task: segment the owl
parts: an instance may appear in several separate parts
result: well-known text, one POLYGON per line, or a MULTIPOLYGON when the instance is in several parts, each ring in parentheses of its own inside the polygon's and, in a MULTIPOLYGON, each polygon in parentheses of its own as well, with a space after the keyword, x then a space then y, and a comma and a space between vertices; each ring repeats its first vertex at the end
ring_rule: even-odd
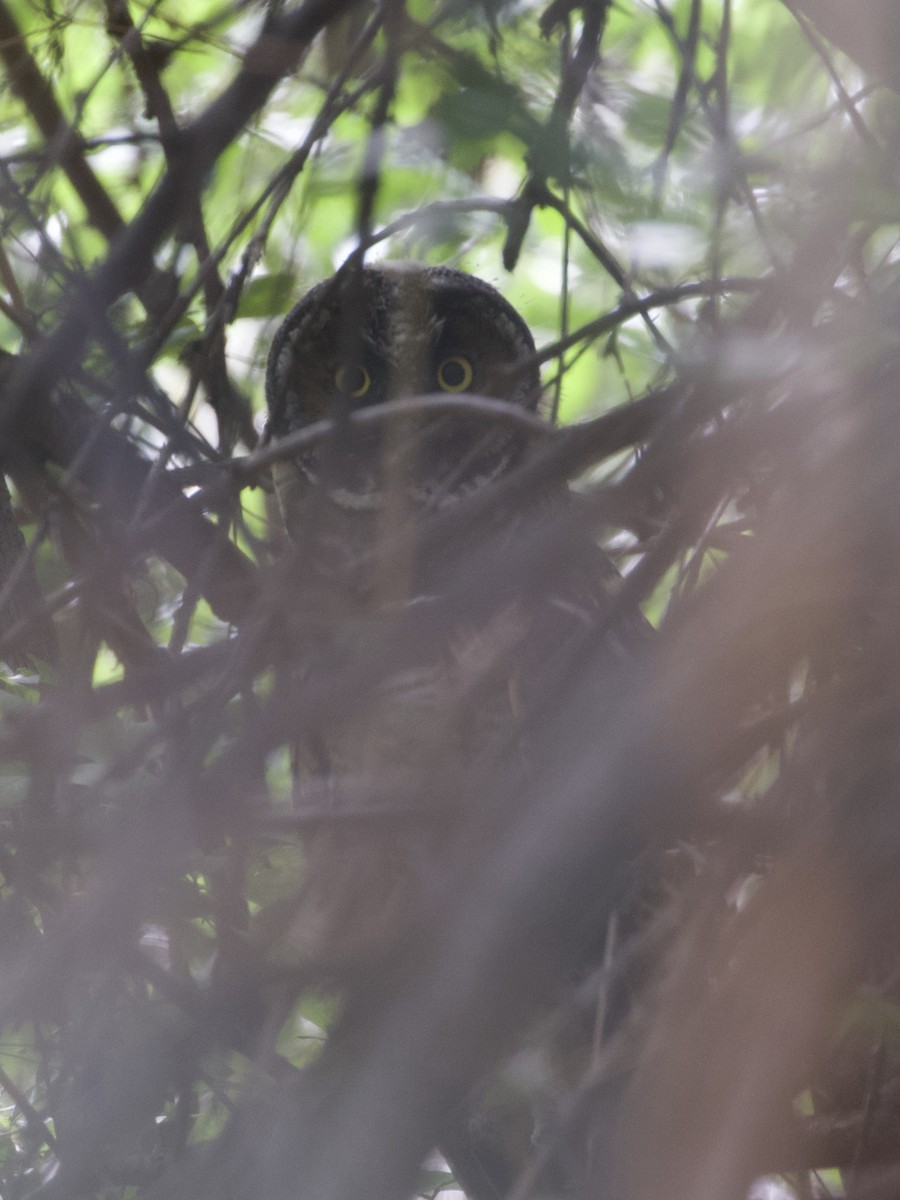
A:
MULTIPOLYGON (((464 406, 406 407, 399 417, 370 425, 347 421, 347 414, 392 400, 429 396, 492 398, 533 414, 541 396, 533 338, 523 319, 493 286, 449 267, 391 264, 339 275, 314 287, 288 315, 273 341, 266 375, 272 441, 329 417, 329 432, 311 448, 277 462, 275 483, 285 528, 294 548, 296 590, 284 596, 287 609, 319 614, 295 669, 346 670, 382 639, 387 623, 412 613, 431 619, 430 634, 418 657, 387 668, 347 720, 308 721, 297 732, 298 792, 338 811, 350 803, 384 805, 385 780, 403 778, 403 796, 427 810, 476 762, 518 746, 520 731, 565 677, 566 665, 595 626, 619 575, 583 529, 577 554, 558 570, 538 555, 524 590, 503 564, 529 554, 532 540, 546 533, 547 514, 565 512, 570 499, 562 486, 535 515, 506 512, 469 531, 469 557, 419 554, 429 519, 502 481, 527 451, 528 439, 510 422, 488 421, 464 406), (473 597, 466 613, 445 611, 446 596, 461 589, 473 597)), ((398 822, 372 823, 365 831, 327 821, 306 839, 307 866, 301 939, 318 962, 361 962, 408 933, 410 920, 426 913, 452 839, 444 812, 440 836, 398 822)))
MULTIPOLYGON (((428 934, 429 921, 442 910, 444 881, 459 877, 517 815, 496 809, 496 797, 516 790, 468 783, 531 768, 527 730, 559 697, 608 611, 610 593, 621 581, 562 483, 525 511, 510 510, 499 494, 504 479, 527 455, 529 438, 513 421, 486 420, 464 405, 416 405, 419 396, 495 399, 531 415, 539 408, 540 382, 532 336, 523 319, 491 285, 454 269, 393 263, 338 275, 314 287, 291 311, 273 341, 266 376, 272 441, 326 419, 326 434, 313 445, 278 461, 274 481, 294 566, 284 598, 285 610, 302 612, 303 638, 286 668, 302 673, 352 670, 354 661, 371 662, 371 649, 413 617, 429 636, 365 683, 365 698, 344 716, 305 714, 296 734, 297 805, 304 814, 306 869, 290 941, 333 980, 371 979, 428 934), (443 551, 429 532, 432 520, 493 488, 499 495, 484 521, 466 527, 466 545, 443 551), (404 398, 415 401, 384 422, 348 421, 348 414, 404 398)), ((511 1171, 493 1131, 494 1113, 479 1104, 477 1119, 464 1119, 444 1150, 471 1197, 505 1193, 511 1171)), ((601 636, 613 653, 629 653, 630 638, 604 628, 601 636)), ((515 1127, 531 1128, 529 1108, 513 1105, 515 1127)))

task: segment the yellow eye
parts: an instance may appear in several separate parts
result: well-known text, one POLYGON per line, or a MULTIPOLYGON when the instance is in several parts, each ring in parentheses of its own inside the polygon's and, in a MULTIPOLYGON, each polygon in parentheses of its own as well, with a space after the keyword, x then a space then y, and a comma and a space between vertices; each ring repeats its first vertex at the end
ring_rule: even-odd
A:
POLYGON ((372 383, 370 375, 362 365, 355 365, 351 367, 340 367, 335 374, 335 385, 338 390, 353 398, 358 399, 366 395, 370 388, 372 383))
POLYGON ((447 392, 454 393, 463 392, 469 388, 473 379, 473 369, 469 360, 461 356, 450 356, 442 361, 437 370, 437 381, 441 389, 447 392))

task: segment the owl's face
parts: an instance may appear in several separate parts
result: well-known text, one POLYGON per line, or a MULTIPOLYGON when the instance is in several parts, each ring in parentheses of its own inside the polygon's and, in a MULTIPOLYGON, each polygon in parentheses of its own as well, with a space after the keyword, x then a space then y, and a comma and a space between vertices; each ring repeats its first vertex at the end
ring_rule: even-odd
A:
POLYGON ((533 338, 521 317, 493 287, 474 277, 446 267, 428 267, 415 264, 388 264, 362 271, 361 294, 348 295, 337 276, 314 287, 287 316, 273 343, 268 365, 267 384, 271 431, 275 437, 331 414, 337 401, 353 407, 377 404, 396 398, 430 393, 473 394, 508 400, 532 409, 537 405, 540 384, 536 367, 528 362, 534 354, 533 338))
MULTIPOLYGON (((269 358, 266 386, 270 414, 269 431, 275 439, 320 419, 396 399, 434 393, 486 396, 534 409, 539 399, 540 384, 532 337, 522 318, 489 284, 456 270, 412 264, 389 264, 365 270, 353 280, 338 275, 314 287, 289 314, 275 337, 269 358)), ((401 509, 413 517, 446 506, 497 478, 511 466, 523 447, 516 436, 463 412, 412 414, 385 426, 344 429, 340 436, 275 467, 274 476, 287 531, 292 536, 310 528, 309 501, 316 496, 318 539, 346 552, 372 542, 373 532, 365 520, 389 509, 396 515, 401 509)))

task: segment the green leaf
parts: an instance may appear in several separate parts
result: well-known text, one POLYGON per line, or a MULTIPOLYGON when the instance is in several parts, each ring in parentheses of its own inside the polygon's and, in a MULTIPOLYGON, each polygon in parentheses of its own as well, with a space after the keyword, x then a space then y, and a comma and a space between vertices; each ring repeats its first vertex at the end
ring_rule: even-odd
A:
POLYGON ((247 317, 262 318, 280 315, 288 311, 297 295, 297 284, 294 275, 285 272, 264 275, 253 278, 244 289, 238 307, 237 314, 239 318, 247 317))

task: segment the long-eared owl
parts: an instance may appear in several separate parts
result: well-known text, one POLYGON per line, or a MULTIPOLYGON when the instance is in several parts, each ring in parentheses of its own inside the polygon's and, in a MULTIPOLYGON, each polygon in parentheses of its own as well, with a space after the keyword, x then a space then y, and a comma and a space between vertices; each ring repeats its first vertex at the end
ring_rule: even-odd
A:
POLYGON ((472 794, 472 770, 493 758, 527 757, 527 726, 551 700, 580 644, 592 632, 617 573, 583 529, 575 556, 560 546, 550 519, 571 503, 563 487, 525 517, 502 504, 466 529, 467 546, 441 544, 440 517, 502 482, 521 460, 539 423, 513 419, 538 409, 540 383, 532 335, 518 312, 489 284, 457 270, 413 264, 390 264, 341 273, 313 288, 286 317, 272 345, 266 379, 272 440, 331 417, 323 437, 275 464, 275 482, 285 526, 294 547, 296 588, 284 601, 319 613, 295 670, 331 663, 337 671, 372 662, 379 643, 401 647, 360 684, 361 701, 346 713, 305 721, 296 732, 299 805, 313 804, 300 938, 317 958, 339 964, 379 953, 438 906, 449 855, 476 853, 485 829, 509 818, 496 813, 467 836, 468 813, 493 799, 472 794), (459 398, 456 405, 412 402, 382 421, 347 421, 349 414, 382 402, 436 395, 459 398), (425 820, 377 817, 387 800, 417 807, 425 820), (355 825, 352 814, 368 806, 374 819, 355 825), (507 401, 511 420, 482 400, 507 401))

